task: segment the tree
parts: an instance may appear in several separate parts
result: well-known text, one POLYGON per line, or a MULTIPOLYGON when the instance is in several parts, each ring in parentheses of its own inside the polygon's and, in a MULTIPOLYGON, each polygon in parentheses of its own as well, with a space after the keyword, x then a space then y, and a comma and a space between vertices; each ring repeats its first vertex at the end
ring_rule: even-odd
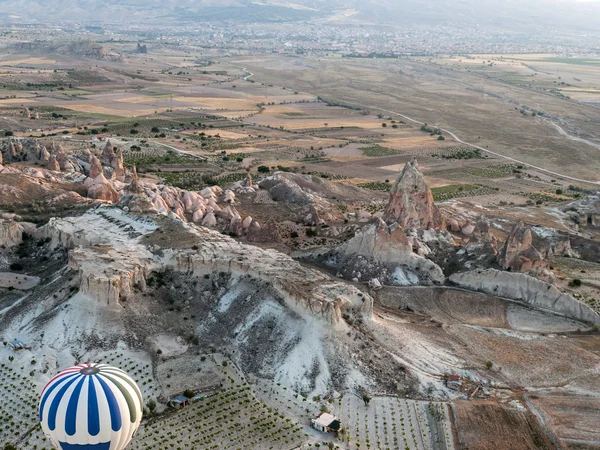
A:
POLYGON ((385 123, 382 123, 382 127, 385 127, 383 128, 387 127, 387 123, 383 122, 385 123))
POLYGON ((152 399, 148 401, 147 406, 150 412, 153 413, 154 413, 155 410, 157 405, 155 400, 153 399, 152 399))
POLYGON ((186 389, 183 393, 184 396, 191 399, 192 398, 195 396, 195 393, 189 389, 186 389))
POLYGON ((365 406, 368 406, 371 400, 371 398, 367 392, 365 390, 362 395, 363 403, 364 401, 365 406))
POLYGON ((257 170, 260 173, 268 173, 270 171, 269 167, 262 165, 258 167, 257 170))
POLYGON ((438 137, 438 140, 442 141, 445 140, 445 137, 441 135, 438 137))

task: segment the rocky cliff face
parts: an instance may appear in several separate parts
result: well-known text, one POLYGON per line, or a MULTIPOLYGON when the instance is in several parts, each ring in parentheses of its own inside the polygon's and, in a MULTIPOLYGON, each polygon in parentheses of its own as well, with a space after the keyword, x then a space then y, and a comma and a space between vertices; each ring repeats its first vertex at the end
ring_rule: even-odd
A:
POLYGON ((539 308, 549 310, 568 317, 595 324, 600 324, 600 316, 588 306, 578 301, 573 297, 560 291, 552 285, 525 274, 499 271, 491 269, 452 274, 449 278, 451 282, 461 287, 523 302, 539 308))
POLYGON ((18 244, 22 241, 23 227, 18 223, 14 221, 10 220, 4 220, 0 219, 0 247, 7 248, 11 247, 18 244))
POLYGON ((527 226, 521 221, 514 226, 498 256, 498 264, 505 270, 510 270, 516 272, 527 272, 545 265, 545 261, 542 255, 533 245, 533 237, 531 228, 527 226))
MULTIPOLYGON (((222 272, 238 275, 247 275, 266 282, 279 292, 289 308, 301 314, 309 313, 335 324, 341 321, 342 312, 347 309, 359 311, 369 317, 372 311, 372 298, 353 287, 333 280, 319 272, 307 269, 286 255, 273 250, 265 250, 240 243, 215 231, 186 224, 178 220, 162 218, 165 224, 175 224, 186 239, 195 243, 193 248, 180 249, 165 247, 151 246, 152 252, 142 241, 160 232, 159 225, 150 219, 139 219, 115 208, 98 208, 76 218, 53 219, 40 230, 43 236, 52 238, 52 244, 69 248, 69 267, 79 273, 81 291, 101 302, 116 306, 136 289, 144 290, 146 276, 153 271, 161 271, 168 268, 196 277, 206 274, 222 272)), ((172 235, 169 243, 177 244, 177 240, 172 235)))
POLYGON ((384 220, 389 223, 394 222, 398 223, 403 229, 417 229, 440 228, 444 226, 444 220, 437 206, 434 204, 433 195, 418 168, 416 159, 406 164, 402 172, 397 178, 390 192, 390 198, 384 214, 384 220))

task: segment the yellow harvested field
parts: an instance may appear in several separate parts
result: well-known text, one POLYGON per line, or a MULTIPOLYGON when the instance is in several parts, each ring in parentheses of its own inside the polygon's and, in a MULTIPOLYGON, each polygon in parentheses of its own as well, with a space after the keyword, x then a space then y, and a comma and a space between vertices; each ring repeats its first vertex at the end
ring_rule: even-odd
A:
POLYGON ((26 104, 37 103, 35 100, 23 98, 16 98, 14 99, 4 99, 0 100, 0 104, 3 105, 26 104))
POLYGON ((397 165, 381 166, 380 165, 379 169, 394 172, 401 172, 403 169, 405 165, 406 164, 395 164, 397 165))
MULTIPOLYGON (((135 117, 153 114, 156 112, 164 112, 168 109, 166 108, 138 109, 121 110, 107 107, 87 104, 72 104, 66 103, 60 106, 76 111, 94 113, 126 117, 135 117)), ((182 108, 172 108, 175 109, 184 109, 182 108)))
POLYGON ((133 104, 139 103, 152 102, 156 102, 158 99, 154 97, 146 96, 141 96, 139 97, 130 97, 116 100, 116 101, 124 103, 135 103, 133 104))
MULTIPOLYGON (((250 136, 247 134, 229 131, 218 129, 212 129, 210 130, 203 130, 204 134, 209 136, 213 136, 218 135, 224 139, 244 139, 250 136)), ((180 134, 193 134, 198 132, 189 131, 185 131, 180 134)))
POLYGON ((274 106, 268 106, 265 108, 264 115, 271 116, 279 116, 289 114, 298 115, 296 114, 306 115, 308 111, 301 109, 283 105, 276 105, 274 106))
POLYGON ((177 97, 173 99, 183 103, 189 103, 205 107, 206 108, 214 109, 237 110, 237 111, 244 110, 244 111, 249 110, 255 111, 259 109, 256 106, 259 100, 252 98, 245 99, 239 98, 228 98, 206 97, 177 97))
POLYGON ((265 150, 264 148, 248 147, 241 147, 237 149, 226 150, 227 154, 239 153, 241 152, 245 153, 249 153, 264 152, 265 150))
POLYGON ((421 148, 425 147, 434 148, 443 147, 443 141, 439 141, 424 133, 423 132, 422 136, 413 136, 407 137, 386 139, 381 145, 381 146, 400 150, 401 149, 413 148, 417 147, 421 148))
POLYGON ((240 111, 219 111, 219 115, 230 119, 235 119, 246 116, 250 114, 254 113, 258 110, 242 110, 240 111))
POLYGON ((14 60, 0 61, 0 65, 5 66, 11 66, 25 64, 52 64, 56 63, 56 60, 40 57, 35 57, 31 58, 27 58, 14 60))
POLYGON ((378 129, 382 128, 382 121, 368 120, 328 120, 324 121, 320 119, 318 120, 304 120, 300 119, 296 120, 292 119, 288 121, 280 121, 280 120, 269 122, 272 127, 282 127, 295 130, 297 129, 316 128, 329 128, 350 127, 368 129, 378 129), (327 127, 323 124, 326 122, 328 124, 327 127))

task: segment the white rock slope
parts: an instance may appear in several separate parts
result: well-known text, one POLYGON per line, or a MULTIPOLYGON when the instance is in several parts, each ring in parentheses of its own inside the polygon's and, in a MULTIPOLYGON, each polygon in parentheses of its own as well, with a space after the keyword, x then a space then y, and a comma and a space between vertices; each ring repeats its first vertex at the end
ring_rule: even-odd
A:
POLYGON ((483 292, 510 299, 521 301, 542 309, 546 309, 565 316, 590 323, 600 324, 600 316, 588 306, 578 301, 570 295, 563 293, 552 285, 545 282, 524 274, 500 271, 492 269, 452 274, 449 279, 453 283, 464 288, 483 292))

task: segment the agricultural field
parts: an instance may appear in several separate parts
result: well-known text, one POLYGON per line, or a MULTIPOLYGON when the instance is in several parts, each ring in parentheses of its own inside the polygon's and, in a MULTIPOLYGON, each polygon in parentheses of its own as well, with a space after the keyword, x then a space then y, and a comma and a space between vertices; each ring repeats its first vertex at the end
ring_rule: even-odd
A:
POLYGON ((335 408, 341 420, 347 426, 342 438, 347 449, 429 449, 433 450, 454 449, 450 422, 447 406, 442 403, 419 401, 387 397, 374 397, 366 404, 358 397, 351 395, 347 395, 334 402, 335 408))

